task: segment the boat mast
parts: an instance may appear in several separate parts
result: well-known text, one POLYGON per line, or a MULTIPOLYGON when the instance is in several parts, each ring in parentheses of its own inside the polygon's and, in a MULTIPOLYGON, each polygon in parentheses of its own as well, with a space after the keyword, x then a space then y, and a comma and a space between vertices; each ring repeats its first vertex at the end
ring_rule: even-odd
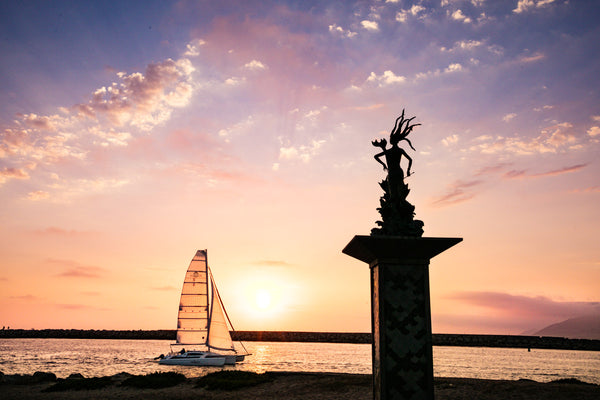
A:
MULTIPOLYGON (((206 279, 207 306, 210 308, 207 311, 207 330, 206 345, 209 352, 211 347, 209 343, 211 322, 213 309, 213 304, 214 302, 212 298, 215 295, 211 296, 212 292, 209 292, 210 271, 208 265, 208 259, 207 248, 205 251, 205 257, 206 279)), ((215 285, 210 285, 211 287, 215 285)))

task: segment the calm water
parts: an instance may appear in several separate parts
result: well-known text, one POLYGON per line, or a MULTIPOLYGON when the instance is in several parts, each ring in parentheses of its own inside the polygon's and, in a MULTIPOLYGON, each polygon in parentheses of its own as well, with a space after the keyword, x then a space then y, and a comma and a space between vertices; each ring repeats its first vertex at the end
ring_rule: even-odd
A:
MULTIPOLYGON (((112 375, 121 372, 143 374, 158 371, 179 371, 190 377, 203 375, 221 368, 161 366, 152 358, 169 350, 169 342, 158 340, 94 340, 72 339, 0 339, 0 370, 6 374, 30 374, 36 371, 49 371, 62 378, 78 371, 87 377, 112 375)), ((523 378, 544 382, 562 378, 576 378, 586 382, 600 384, 600 352, 549 350, 504 349, 453 347, 434 347, 434 376, 516 380, 523 378)), ((245 347, 253 354, 243 363, 227 368, 259 372, 276 371, 341 372, 371 374, 371 360, 370 345, 347 344, 248 342, 245 347)))

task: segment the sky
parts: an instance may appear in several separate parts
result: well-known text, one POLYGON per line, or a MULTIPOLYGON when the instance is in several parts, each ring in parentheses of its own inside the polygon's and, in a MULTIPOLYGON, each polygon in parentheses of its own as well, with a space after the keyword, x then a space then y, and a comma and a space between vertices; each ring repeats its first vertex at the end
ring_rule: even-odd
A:
POLYGON ((26 329, 174 329, 183 276, 197 249, 208 249, 208 261, 235 329, 364 332, 370 331, 369 266, 341 252, 354 235, 368 235, 379 217, 380 180, 386 177, 370 141, 388 136, 402 110, 420 124, 409 136, 416 150, 404 147, 413 160, 409 197, 428 237, 462 237, 464 241, 431 260, 430 273, 433 333, 519 334, 580 315, 600 314, 600 161, 600 31, 598 2, 553 0, 383 1, 126 1, 32 1, 0 2, 0 325, 26 329))

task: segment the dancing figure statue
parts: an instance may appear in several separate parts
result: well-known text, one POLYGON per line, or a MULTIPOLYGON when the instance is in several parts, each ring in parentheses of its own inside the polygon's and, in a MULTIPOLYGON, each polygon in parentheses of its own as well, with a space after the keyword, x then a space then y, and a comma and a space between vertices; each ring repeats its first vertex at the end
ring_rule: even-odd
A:
POLYGON ((381 198, 379 210, 383 220, 376 222, 379 227, 372 230, 372 235, 388 235, 423 236, 422 221, 414 220, 414 207, 405 199, 410 191, 404 181, 404 172, 401 166, 403 156, 408 162, 406 177, 411 176, 412 159, 403 148, 399 147, 399 141, 406 141, 412 150, 415 150, 407 136, 416 127, 422 124, 410 124, 414 117, 405 120, 405 110, 396 120, 390 135, 390 148, 387 148, 387 139, 376 140, 371 143, 376 147, 380 147, 382 151, 374 156, 375 160, 382 165, 384 170, 388 171, 387 178, 379 184, 385 192, 381 198), (381 160, 385 157, 385 162, 381 160))

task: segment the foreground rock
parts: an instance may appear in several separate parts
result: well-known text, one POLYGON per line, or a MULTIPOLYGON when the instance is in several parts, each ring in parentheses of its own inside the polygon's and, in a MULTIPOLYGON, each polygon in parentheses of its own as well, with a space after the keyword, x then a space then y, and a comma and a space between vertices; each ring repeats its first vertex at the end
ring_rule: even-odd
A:
MULTIPOLYGON (((372 377, 368 375, 311 373, 268 373, 268 378, 257 381, 251 377, 247 386, 239 385, 239 377, 224 376, 222 380, 236 379, 236 390, 215 389, 211 390, 207 386, 202 384, 201 378, 191 378, 183 380, 173 386, 156 389, 130 387, 121 384, 132 376, 121 374, 106 378, 110 380, 110 384, 99 389, 55 391, 48 391, 56 382, 33 382, 26 384, 11 383, 5 379, 11 375, 4 375, 4 383, 0 384, 0 397, 4 400, 21 399, 25 400, 50 399, 82 400, 87 399, 191 399, 209 399, 216 400, 243 399, 328 400, 340 399, 367 400, 372 398, 372 377)), ((574 380, 568 380, 549 383, 541 383, 529 380, 511 381, 467 379, 463 378, 435 378, 435 400, 456 399, 480 399, 485 400, 508 399, 527 399, 536 400, 546 399, 565 400, 569 399, 594 400, 600 398, 600 386, 587 384, 574 380)))

